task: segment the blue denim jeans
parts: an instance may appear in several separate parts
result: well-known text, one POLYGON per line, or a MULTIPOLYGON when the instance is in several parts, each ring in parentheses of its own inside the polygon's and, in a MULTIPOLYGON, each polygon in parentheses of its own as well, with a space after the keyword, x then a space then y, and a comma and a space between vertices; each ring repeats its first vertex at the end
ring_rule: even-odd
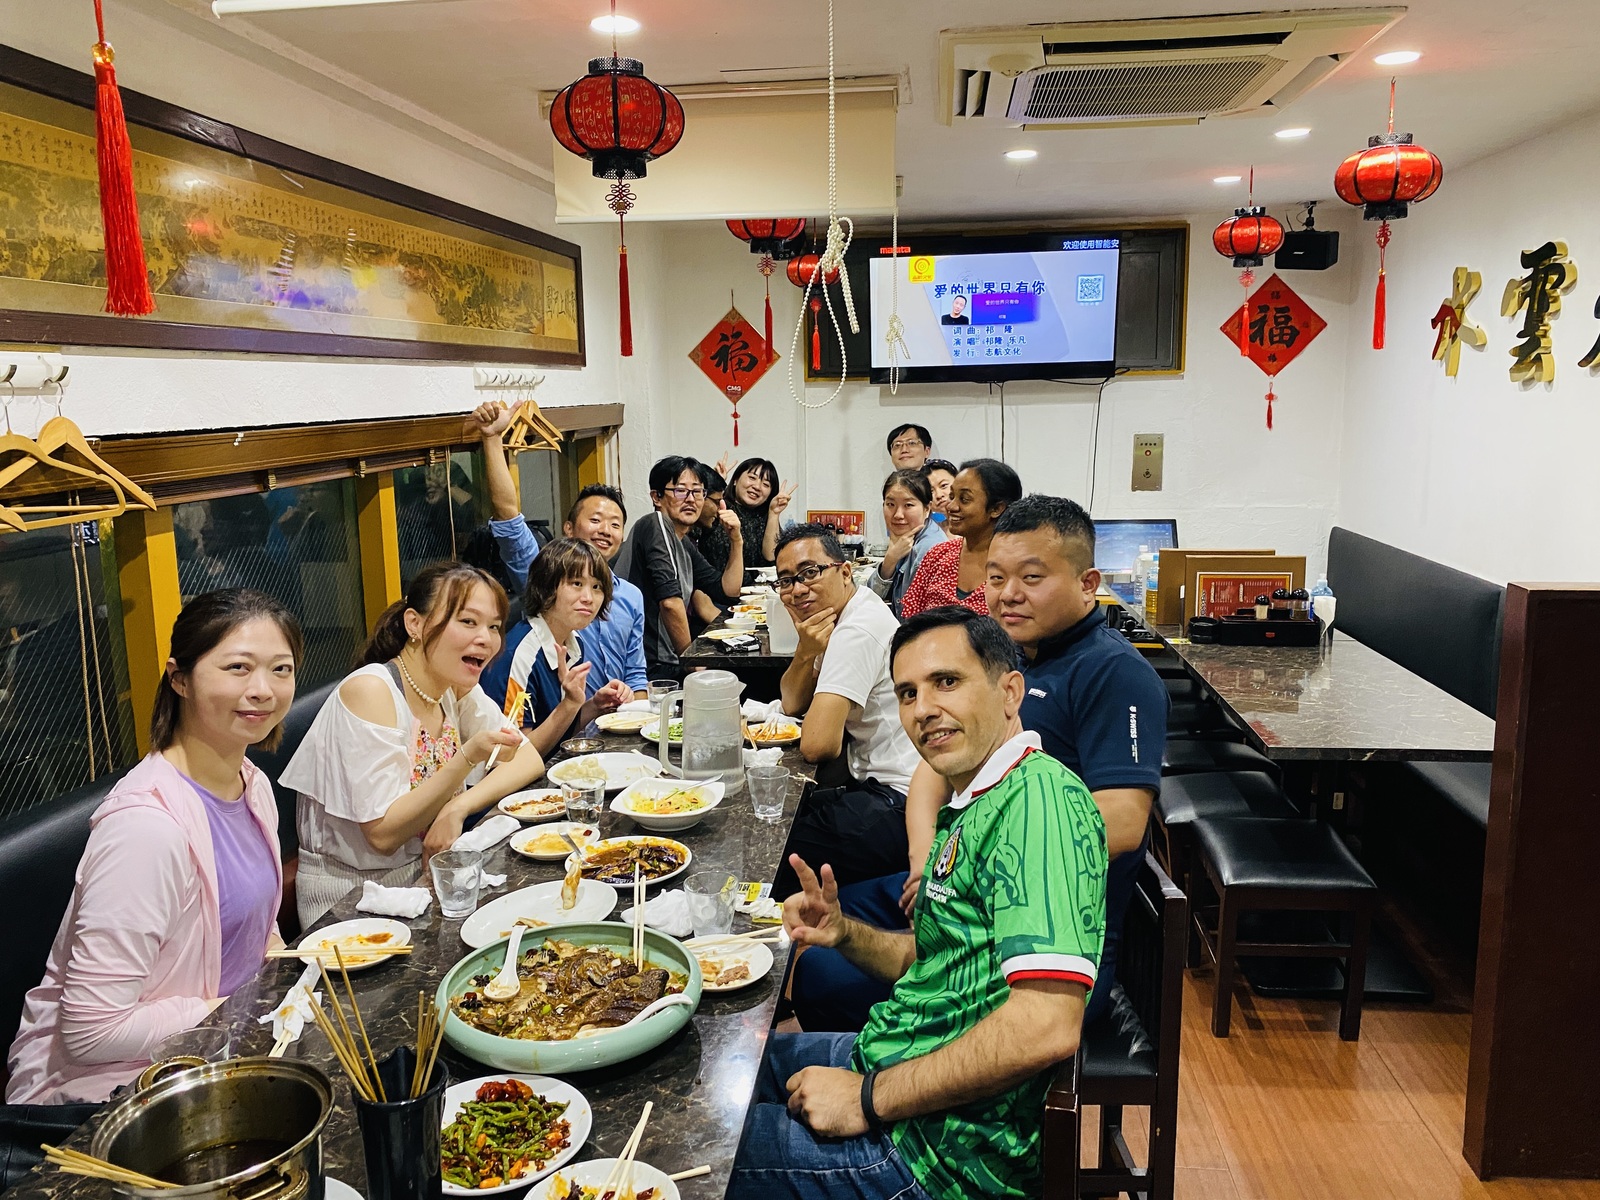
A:
POLYGON ((786 1080, 806 1066, 849 1067, 855 1034, 774 1034, 770 1036, 727 1193, 728 1200, 774 1200, 785 1196, 798 1200, 929 1200, 928 1194, 920 1187, 887 1134, 840 1139, 819 1137, 788 1113, 786 1080))

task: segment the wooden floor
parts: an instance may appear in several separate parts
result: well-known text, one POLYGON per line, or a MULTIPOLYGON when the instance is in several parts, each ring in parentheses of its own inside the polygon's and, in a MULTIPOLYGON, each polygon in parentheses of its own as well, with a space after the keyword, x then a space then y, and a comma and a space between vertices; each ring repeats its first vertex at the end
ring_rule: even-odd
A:
MULTIPOLYGON (((1367 1005, 1359 1043, 1338 1039, 1336 1002, 1266 1000, 1239 989, 1230 1039, 1214 1039, 1208 1027, 1212 995, 1210 972, 1191 972, 1186 980, 1177 1148, 1178 1200, 1555 1200, 1600 1200, 1600 1181, 1477 1180, 1461 1155, 1470 1014, 1457 1008, 1367 1005)), ((1146 1126, 1144 1109, 1127 1109, 1124 1118, 1129 1142, 1142 1162, 1146 1126)), ((1085 1111, 1083 1162, 1093 1163, 1099 1115, 1092 1108, 1085 1111)))

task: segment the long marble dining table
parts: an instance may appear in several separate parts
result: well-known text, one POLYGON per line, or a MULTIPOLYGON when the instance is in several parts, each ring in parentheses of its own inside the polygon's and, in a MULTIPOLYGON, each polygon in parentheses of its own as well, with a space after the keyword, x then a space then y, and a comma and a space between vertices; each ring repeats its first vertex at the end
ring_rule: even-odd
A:
MULTIPOLYGON (((781 989, 786 957, 779 953, 770 974, 748 988, 719 995, 705 992, 689 1025, 656 1049, 612 1067, 560 1076, 591 1101, 593 1130, 575 1161, 620 1154, 647 1100, 655 1106, 636 1157, 670 1174, 709 1164, 711 1173, 678 1184, 686 1200, 706 1200, 724 1195, 781 989)), ((460 938, 462 920, 443 918, 436 903, 410 922, 413 952, 350 975, 375 1050, 381 1057, 397 1046, 414 1044, 418 991, 432 997, 445 974, 471 950, 460 938)), ((769 882, 775 874, 808 768, 796 749, 788 749, 782 759, 795 775, 781 820, 773 824, 756 820, 746 790, 727 797, 693 828, 670 835, 693 850, 693 869, 726 869, 741 881, 769 882)), ((284 1056, 314 1063, 334 1081, 335 1106, 323 1136, 327 1175, 367 1194, 363 1154, 348 1085, 323 1034, 309 1026, 284 1056)), ((299 959, 269 960, 253 981, 230 996, 204 1023, 230 1029, 232 1057, 266 1055, 273 1043, 272 1027, 259 1021, 279 1003, 304 969, 299 959)), ((45 1165, 8 1192, 6 1200, 106 1200, 111 1186, 98 1180, 67 1175, 45 1165)), ((507 883, 481 897, 480 905, 526 886, 563 878, 563 864, 525 859, 502 842, 484 859, 486 872, 507 875, 507 883)), ((492 1075, 496 1069, 465 1058, 446 1043, 440 1055, 454 1082, 492 1075)), ((600 824, 603 837, 642 832, 627 818, 606 809, 600 824)), ((311 930, 359 915, 354 894, 346 897, 311 930)), ((606 750, 637 750, 653 756, 657 747, 639 738, 608 736, 606 750)), ((67 1145, 86 1151, 98 1116, 74 1133, 67 1145)), ((734 932, 751 927, 748 917, 735 914, 734 932)), ((612 921, 632 903, 621 894, 612 921)))

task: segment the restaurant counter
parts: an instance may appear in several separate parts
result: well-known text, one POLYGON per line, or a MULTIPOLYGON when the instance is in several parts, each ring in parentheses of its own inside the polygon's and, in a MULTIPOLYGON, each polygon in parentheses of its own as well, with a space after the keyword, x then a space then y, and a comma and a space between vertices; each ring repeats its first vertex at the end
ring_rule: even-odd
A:
MULTIPOLYGON (((672 1173, 709 1163, 711 1174, 680 1183, 686 1200, 724 1195, 785 973, 786 952, 779 952, 769 975, 748 988, 722 995, 705 992, 690 1024, 656 1049, 609 1068, 561 1075, 590 1101, 594 1113, 592 1134, 574 1161, 617 1156, 621 1152, 647 1099, 655 1109, 638 1150, 638 1160, 672 1173)), ((411 921, 413 952, 350 975, 374 1049, 381 1058, 399 1045, 414 1045, 418 991, 431 998, 448 969, 472 951, 460 938, 461 920, 442 918, 436 901, 424 915, 411 921)), ((669 835, 693 850, 691 869, 726 868, 740 880, 770 882, 787 838, 803 780, 792 781, 782 820, 771 824, 755 820, 746 789, 726 798, 692 829, 669 835)), ((321 1032, 310 1025, 284 1055, 313 1063, 332 1078, 336 1105, 323 1133, 327 1174, 366 1194, 363 1154, 347 1082, 321 1032)), ((233 1057, 265 1055, 274 1041, 270 1026, 258 1020, 280 1002, 304 968, 299 959, 269 961, 252 982, 235 993, 203 1024, 230 1028, 233 1057)), ((100 1181, 66 1175, 46 1165, 7 1193, 7 1200, 105 1200, 110 1186, 100 1181)), ((563 864, 523 859, 503 842, 486 856, 485 871, 507 875, 507 884, 481 896, 479 906, 525 886, 563 878, 563 864)), ((446 1042, 440 1054, 453 1082, 497 1074, 495 1069, 463 1057, 446 1042)), ((604 837, 645 831, 607 808, 600 823, 604 837)), ((336 906, 316 927, 355 917, 359 888, 336 906)), ((656 747, 638 738, 607 736, 607 750, 637 749, 652 756, 656 747)), ((97 1118, 75 1132, 67 1145, 86 1151, 97 1118)), ((784 764, 797 773, 810 771, 795 748, 784 751, 784 764)), ((624 890, 609 920, 618 921, 632 899, 624 890)), ((750 927, 749 919, 736 913, 734 931, 750 927)), ((666 886, 682 887, 682 875, 666 886)))

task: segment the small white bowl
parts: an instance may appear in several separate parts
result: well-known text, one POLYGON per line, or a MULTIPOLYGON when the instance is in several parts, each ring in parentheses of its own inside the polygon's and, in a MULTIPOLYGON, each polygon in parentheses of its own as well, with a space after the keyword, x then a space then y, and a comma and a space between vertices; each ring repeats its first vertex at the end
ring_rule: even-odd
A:
POLYGON ((653 832, 673 832, 687 829, 697 824, 722 801, 726 787, 722 781, 699 781, 668 779, 652 779, 635 782, 616 796, 610 804, 611 810, 627 817, 642 827, 653 832), (677 790, 691 788, 704 795, 707 801, 704 806, 688 812, 673 814, 655 814, 634 811, 633 798, 640 796, 658 798, 677 790))

